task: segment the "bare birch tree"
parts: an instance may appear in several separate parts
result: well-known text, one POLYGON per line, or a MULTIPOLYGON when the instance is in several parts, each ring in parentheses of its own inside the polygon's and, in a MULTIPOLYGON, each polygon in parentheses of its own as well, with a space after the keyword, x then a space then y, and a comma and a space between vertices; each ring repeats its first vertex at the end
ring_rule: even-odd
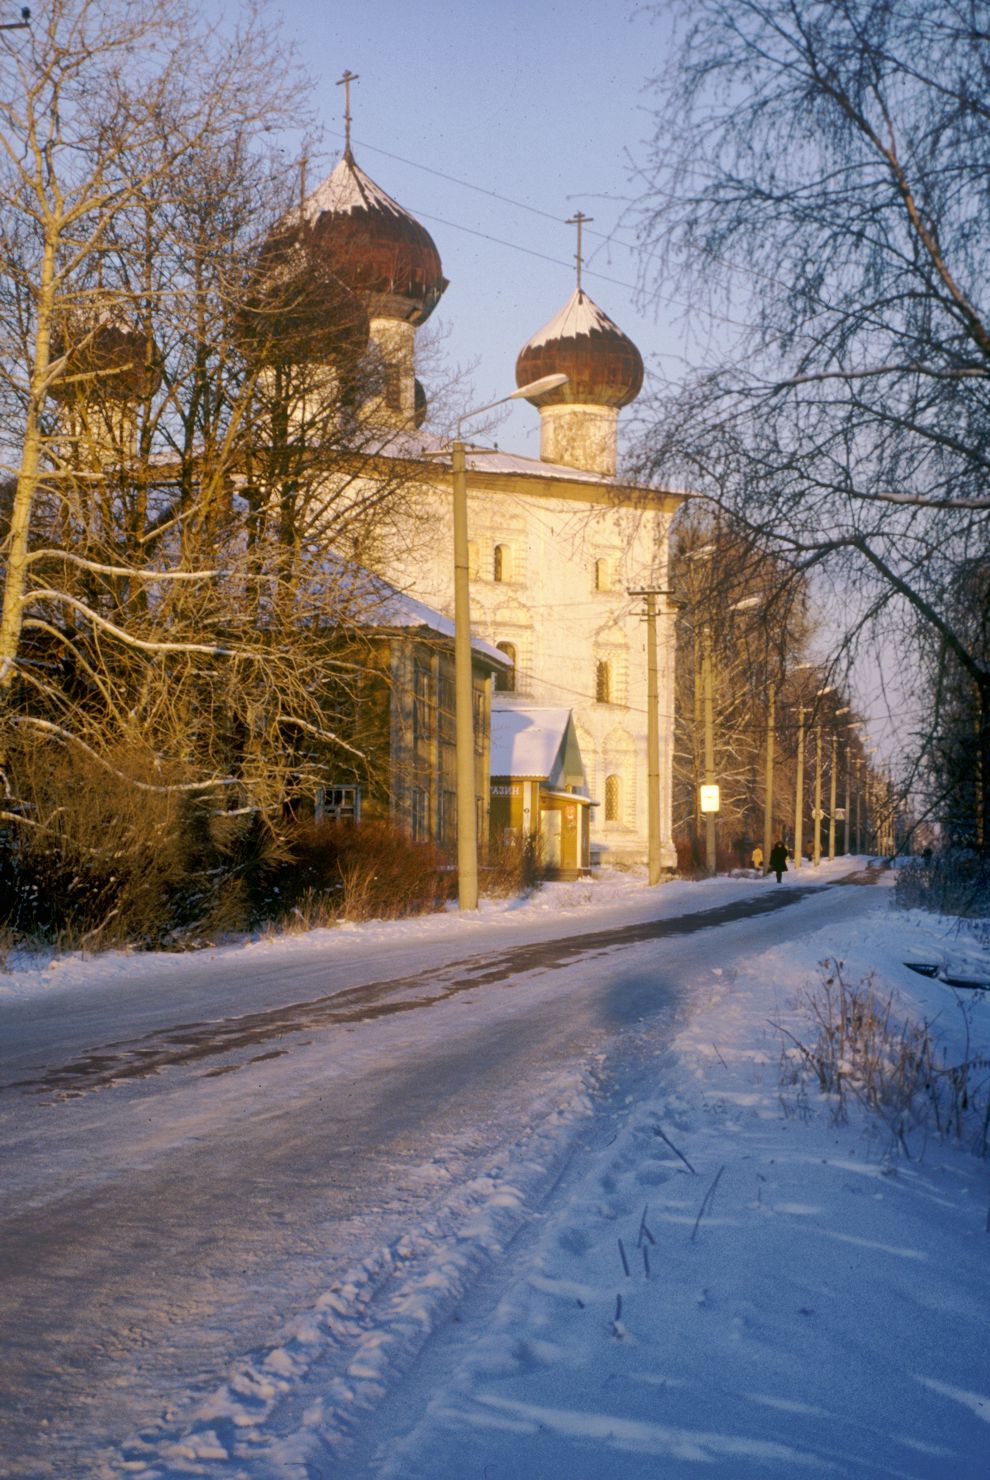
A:
POLYGON ((272 150, 267 131, 298 120, 299 82, 277 41, 251 12, 233 37, 209 30, 183 0, 52 0, 40 7, 30 31, 1 36, 0 185, 5 227, 0 249, 0 446, 8 493, 1 503, 0 742, 4 789, 0 823, 65 839, 67 787, 75 798, 84 772, 106 795, 106 806, 81 817, 75 851, 107 862, 107 834, 125 814, 141 818, 123 794, 142 797, 164 835, 175 832, 177 797, 213 832, 262 815, 276 829, 292 793, 314 789, 338 754, 356 760, 348 730, 363 675, 369 585, 354 581, 349 562, 365 553, 403 487, 403 474, 382 475, 380 431, 368 415, 379 371, 366 355, 365 312, 322 262, 307 260, 291 227, 300 174, 272 150), (59 793, 57 754, 68 757, 59 793))
MULTIPOLYGON (((990 670, 966 627, 954 621, 946 597, 956 574, 990 545, 990 497, 987 486, 990 415, 990 196, 990 34, 984 6, 963 0, 698 0, 655 7, 676 14, 683 27, 675 59, 657 84, 664 96, 640 204, 646 291, 661 294, 686 277, 707 319, 713 362, 656 408, 648 460, 700 487, 805 568, 831 572, 844 586, 848 637, 887 621, 888 641, 912 642, 918 620, 968 677, 983 776, 990 762, 990 670)), ((990 800, 984 785, 972 831, 987 846, 990 800)))

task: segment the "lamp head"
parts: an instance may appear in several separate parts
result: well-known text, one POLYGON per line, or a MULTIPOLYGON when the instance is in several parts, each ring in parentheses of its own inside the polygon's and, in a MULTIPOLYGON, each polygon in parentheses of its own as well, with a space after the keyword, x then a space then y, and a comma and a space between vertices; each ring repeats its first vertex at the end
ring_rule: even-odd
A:
POLYGON ((519 388, 504 399, 528 398, 539 396, 567 384, 568 376, 562 373, 556 373, 542 377, 519 388))

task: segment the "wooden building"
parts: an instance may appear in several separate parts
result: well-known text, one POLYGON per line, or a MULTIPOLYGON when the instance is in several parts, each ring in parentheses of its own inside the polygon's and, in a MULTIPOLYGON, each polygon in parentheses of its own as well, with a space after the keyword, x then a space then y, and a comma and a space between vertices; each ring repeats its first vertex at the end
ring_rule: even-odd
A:
POLYGON ((532 843, 536 850, 541 874, 550 879, 572 879, 590 871, 591 815, 595 805, 588 793, 587 780, 573 717, 567 708, 495 707, 491 719, 491 834, 494 841, 519 840, 532 843))

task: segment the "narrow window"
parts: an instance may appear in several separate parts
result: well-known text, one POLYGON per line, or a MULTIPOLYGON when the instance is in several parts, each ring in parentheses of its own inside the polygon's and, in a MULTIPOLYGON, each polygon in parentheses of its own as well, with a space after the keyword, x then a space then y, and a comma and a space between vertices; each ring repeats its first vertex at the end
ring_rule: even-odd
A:
POLYGON ((509 554, 507 546, 500 544, 495 546, 493 560, 493 579, 497 582, 506 582, 509 578, 509 554))
POLYGON ((424 788, 412 788, 411 809, 412 835, 414 840, 419 841, 428 839, 430 835, 430 817, 429 794, 424 788))
POLYGON ((595 693, 596 701, 600 703, 611 703, 611 666, 608 660, 598 660, 596 664, 595 677, 595 693))
POLYGON ((600 558, 595 561, 594 572, 594 580, 595 590, 601 592, 610 591, 612 587, 610 563, 606 558, 600 558))
POLYGON ((605 822, 616 822, 620 820, 620 802, 621 798, 620 777, 616 774, 611 774, 606 777, 605 784, 605 822))
POLYGON ((384 388, 386 405, 392 410, 401 410, 402 385, 400 367, 388 364, 385 368, 385 384, 384 388))
POLYGON ((495 647, 504 654, 511 664, 511 668, 505 672, 497 672, 495 676, 495 689, 499 692, 516 692, 516 671, 517 655, 515 645, 509 642, 498 642, 495 647))

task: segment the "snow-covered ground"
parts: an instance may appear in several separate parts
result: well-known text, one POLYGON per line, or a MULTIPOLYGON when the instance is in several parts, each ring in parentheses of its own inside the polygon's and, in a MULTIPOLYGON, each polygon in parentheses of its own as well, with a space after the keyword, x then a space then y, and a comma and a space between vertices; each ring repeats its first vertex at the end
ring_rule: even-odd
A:
MULTIPOLYGON (((184 1391, 162 1393, 157 1416, 81 1462, 58 1437, 45 1467, 24 1468, 17 1454, 2 1455, 8 1474, 249 1477, 253 1480, 388 1477, 392 1480, 559 1480, 710 1474, 738 1480, 802 1474, 976 1480, 990 1475, 990 1312, 985 1267, 990 1248, 989 1163, 929 1126, 907 1127, 898 1145, 891 1127, 852 1108, 846 1121, 781 1055, 811 1037, 806 997, 827 957, 855 984, 872 972, 902 1018, 929 1020, 952 1061, 990 1058, 990 996, 907 970, 906 961, 939 966, 956 980, 990 976, 988 944, 925 915, 890 910, 889 874, 872 886, 828 889, 850 862, 788 874, 783 890, 815 886, 808 898, 757 923, 602 950, 593 971, 633 1004, 608 1023, 572 1007, 586 1052, 564 1062, 538 1061, 521 1104, 485 1103, 403 1170, 404 1228, 364 1247, 218 1373, 205 1366, 184 1391), (650 1009, 649 973, 669 972, 682 990, 668 1008, 650 1009)), ((292 1002, 297 982, 335 958, 398 970, 415 947, 437 975, 513 945, 614 928, 764 896, 775 884, 743 877, 646 890, 641 880, 619 875, 610 881, 549 887, 521 906, 489 905, 475 919, 449 915, 240 945, 209 953, 215 973, 233 962, 255 1011, 280 967, 292 1002)), ((0 983, 19 1032, 31 1011, 64 1020, 73 999, 103 1002, 87 1020, 95 1033, 123 988, 141 987, 152 1022, 167 1001, 202 988, 204 957, 121 957, 17 965, 0 983)), ((356 1078, 363 1054, 383 1064, 428 1048, 437 1024, 426 1012, 364 1026, 339 1042, 332 1073, 356 1078)), ((303 1093, 309 1048, 256 1071, 251 1093, 303 1093)), ((557 1010, 570 999, 561 972, 532 970, 527 978, 526 1010, 557 1010)), ((448 1008, 494 1031, 497 989, 480 984, 448 1008)), ((239 1113, 236 1073, 194 1090, 227 1118, 239 1113)), ((520 998, 507 993, 497 1010, 527 1026, 520 998)), ((112 1090, 133 1113, 144 1091, 137 1085, 112 1090)), ((226 1269, 221 1276, 249 1303, 253 1288, 226 1269)), ((70 1116, 110 1095, 54 1107, 70 1116)), ((148 1159, 147 1142, 113 1152, 148 1159)), ((196 1136, 203 1137, 205 1101, 197 1098, 196 1136)))

